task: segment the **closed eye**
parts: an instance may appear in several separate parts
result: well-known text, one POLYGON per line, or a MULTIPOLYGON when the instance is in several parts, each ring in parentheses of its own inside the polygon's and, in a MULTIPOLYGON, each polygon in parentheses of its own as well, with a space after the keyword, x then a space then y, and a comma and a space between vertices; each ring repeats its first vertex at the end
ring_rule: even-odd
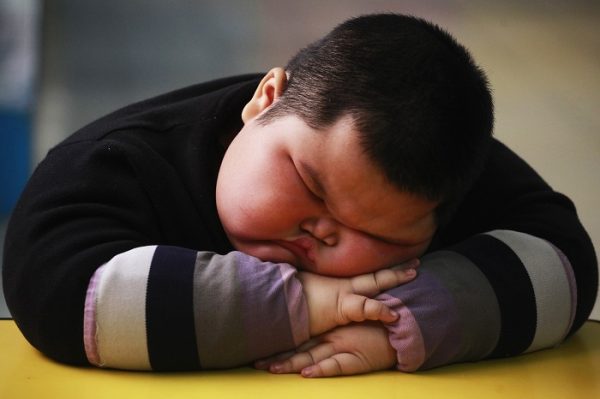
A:
POLYGON ((294 166, 297 174, 305 187, 313 196, 323 202, 325 196, 323 187, 318 179, 314 170, 305 163, 301 161, 296 164, 290 157, 290 160, 294 166))
POLYGON ((421 240, 401 240, 392 238, 384 237, 366 233, 370 236, 375 239, 385 243, 391 245, 410 248, 419 246, 428 243, 432 238, 428 238, 421 240))

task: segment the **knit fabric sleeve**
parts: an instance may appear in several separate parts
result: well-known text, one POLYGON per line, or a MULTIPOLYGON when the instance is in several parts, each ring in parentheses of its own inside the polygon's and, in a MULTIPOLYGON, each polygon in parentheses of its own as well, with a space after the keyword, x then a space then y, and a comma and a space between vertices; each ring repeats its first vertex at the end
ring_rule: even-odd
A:
POLYGON ((523 233, 505 230, 498 230, 474 237, 448 250, 431 253, 423 258, 419 278, 408 284, 389 291, 378 298, 401 314, 399 321, 389 326, 391 344, 397 350, 398 370, 413 371, 459 362, 473 361, 491 357, 505 357, 555 346, 565 338, 572 327, 576 309, 577 289, 571 265, 562 252, 548 242, 523 233))
POLYGON ((588 317, 595 302, 598 284, 597 261, 591 241, 579 221, 573 205, 565 196, 552 190, 525 162, 497 141, 482 178, 457 213, 456 223, 444 232, 443 243, 422 258, 419 275, 414 281, 381 294, 378 298, 401 314, 397 322, 388 326, 390 343, 397 351, 397 369, 404 371, 422 370, 454 363, 517 355, 555 346, 579 329, 588 317))
POLYGON ((309 338, 307 311, 300 283, 295 277, 296 270, 287 264, 265 263, 237 251, 224 255, 166 246, 149 246, 136 248, 116 256, 98 270, 92 279, 88 290, 84 320, 84 342, 88 360, 96 366, 140 370, 169 370, 210 369, 240 366, 258 358, 294 348, 309 338))
MULTIPOLYGON (((7 235, 3 275, 7 302, 13 318, 27 340, 49 358, 72 364, 143 370, 187 370, 238 366, 256 359, 294 348, 309 337, 307 310, 300 283, 292 266, 265 262, 230 249, 219 236, 216 213, 212 211, 210 198, 196 201, 171 165, 138 140, 130 144, 124 139, 88 140, 64 144, 52 151, 34 173, 13 215, 7 235)), ((213 189, 209 187, 202 195, 208 196, 213 189)))

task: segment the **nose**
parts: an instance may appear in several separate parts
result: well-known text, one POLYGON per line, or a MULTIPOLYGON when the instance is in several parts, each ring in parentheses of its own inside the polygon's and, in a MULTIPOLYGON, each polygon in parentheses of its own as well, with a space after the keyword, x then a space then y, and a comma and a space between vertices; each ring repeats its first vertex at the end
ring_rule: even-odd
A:
POLYGON ((337 244, 339 231, 339 223, 334 219, 330 217, 324 216, 325 217, 311 218, 303 221, 300 225, 300 229, 308 233, 326 245, 333 246, 337 244))

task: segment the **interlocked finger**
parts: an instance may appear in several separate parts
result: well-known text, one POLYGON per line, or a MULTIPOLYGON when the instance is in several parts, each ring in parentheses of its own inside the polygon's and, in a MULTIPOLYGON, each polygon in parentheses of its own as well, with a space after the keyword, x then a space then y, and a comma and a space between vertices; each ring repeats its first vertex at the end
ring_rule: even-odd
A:
POLYGON ((351 322, 359 322, 367 320, 379 320, 386 323, 394 322, 398 316, 394 313, 389 308, 379 301, 358 295, 347 295, 339 302, 338 318, 337 322, 341 325, 351 322))
POLYGON ((254 367, 258 369, 263 370, 269 369, 270 366, 274 363, 283 361, 293 356, 297 351, 287 351, 270 357, 258 360, 254 362, 254 367))
POLYGON ((281 353, 277 354, 273 356, 255 361, 254 367, 258 369, 265 370, 270 369, 272 365, 276 363, 280 363, 296 355, 301 352, 305 352, 319 344, 321 342, 315 338, 307 341, 294 350, 281 353))
POLYGON ((324 359, 312 366, 304 368, 301 373, 303 377, 309 377, 313 378, 318 377, 330 377, 344 375, 352 375, 361 374, 369 371, 362 360, 357 356, 351 353, 338 353, 324 359))
POLYGON ((416 271, 414 268, 418 266, 419 262, 416 258, 415 260, 404 264, 401 268, 383 269, 372 273, 356 276, 351 279, 352 288, 354 293, 367 296, 374 296, 381 292, 395 287, 411 280, 416 276, 416 271))
POLYGON ((296 350, 293 352, 298 353, 307 351, 320 344, 321 344, 321 340, 317 337, 315 337, 305 342, 298 347, 297 346, 296 350))
POLYGON ((272 364, 268 371, 275 373, 297 373, 305 368, 316 364, 323 360, 332 356, 336 353, 334 346, 330 343, 323 343, 318 345, 317 345, 307 351, 297 353, 285 360, 278 362, 272 364))

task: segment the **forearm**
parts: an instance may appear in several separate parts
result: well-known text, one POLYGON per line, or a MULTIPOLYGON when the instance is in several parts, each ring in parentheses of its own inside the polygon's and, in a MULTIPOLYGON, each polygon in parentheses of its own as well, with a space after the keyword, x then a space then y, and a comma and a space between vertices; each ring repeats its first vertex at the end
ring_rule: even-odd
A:
POLYGON ((560 249, 547 241, 519 232, 500 230, 473 237, 447 250, 431 253, 423 258, 419 276, 415 281, 387 292, 378 298, 401 314, 399 321, 388 326, 391 344, 398 351, 398 369, 405 371, 430 368, 452 363, 515 355, 555 346, 577 327, 573 324, 582 294, 578 292, 573 265, 560 249))
POLYGON ((598 286, 597 259, 590 239, 580 222, 572 202, 565 196, 553 190, 520 158, 499 142, 495 141, 483 174, 459 206, 452 220, 439 231, 430 253, 423 258, 419 277, 413 282, 390 291, 380 299, 397 307, 402 316, 399 324, 391 328, 391 342, 399 349, 400 369, 413 370, 457 362, 512 355, 556 345, 579 328, 588 317, 594 305, 598 286))
POLYGON ((6 237, 3 267, 6 300, 15 322, 32 345, 50 358, 70 364, 89 365, 88 357, 95 363, 112 367, 178 369, 233 366, 295 346, 303 333, 308 336, 300 286, 291 267, 260 262, 237 253, 220 256, 183 248, 203 249, 226 254, 230 249, 210 200, 211 187, 192 194, 207 195, 203 202, 197 202, 172 168, 171 164, 133 132, 120 131, 102 140, 75 140, 54 149, 35 171, 12 215, 6 237), (90 279, 102 264, 104 269, 96 275, 96 289, 88 299, 88 335, 84 334, 84 311, 90 279), (148 250, 150 244, 167 244, 179 246, 172 250, 148 250), (85 350, 84 335, 99 340, 91 342, 92 355, 85 350))
POLYGON ((293 348, 308 338, 307 311, 300 284, 295 277, 295 270, 288 265, 265 263, 239 252, 233 252, 225 256, 173 247, 140 247, 115 257, 98 271, 88 293, 86 319, 86 350, 89 360, 96 365, 118 368, 156 370, 221 368, 238 366, 268 355, 293 348))

